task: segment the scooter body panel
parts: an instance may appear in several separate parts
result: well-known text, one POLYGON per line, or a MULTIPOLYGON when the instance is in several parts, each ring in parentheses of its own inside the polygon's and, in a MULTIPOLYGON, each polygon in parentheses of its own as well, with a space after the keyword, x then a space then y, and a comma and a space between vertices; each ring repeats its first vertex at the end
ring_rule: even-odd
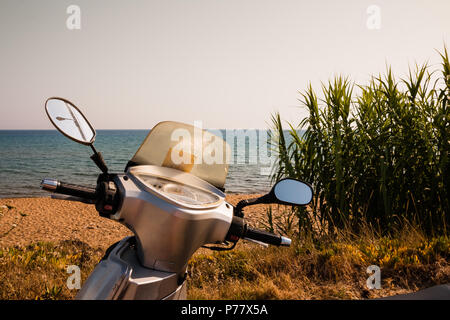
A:
POLYGON ((124 224, 133 231, 137 239, 137 248, 139 260, 143 266, 160 271, 180 273, 186 269, 187 262, 194 252, 204 244, 221 242, 225 239, 233 217, 233 209, 223 198, 215 205, 203 208, 190 208, 180 206, 163 199, 148 189, 135 175, 137 170, 141 173, 152 174, 167 177, 175 171, 178 175, 182 175, 180 171, 168 168, 153 166, 132 167, 126 175, 117 175, 114 181, 123 195, 123 201, 121 206, 111 218, 124 224))
POLYGON ((145 300, 149 299, 153 300, 164 299, 186 299, 186 294, 185 281, 183 275, 175 273, 159 271, 143 267, 137 259, 137 255, 134 237, 126 237, 113 247, 107 256, 99 263, 86 281, 82 288, 77 295, 75 299, 84 300, 145 300))

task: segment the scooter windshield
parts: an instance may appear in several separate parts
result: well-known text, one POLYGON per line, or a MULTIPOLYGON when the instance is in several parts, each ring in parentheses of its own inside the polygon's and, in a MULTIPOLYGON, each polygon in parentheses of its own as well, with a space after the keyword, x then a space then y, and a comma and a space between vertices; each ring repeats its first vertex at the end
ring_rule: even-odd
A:
POLYGON ((231 155, 231 148, 222 138, 207 131, 187 124, 177 122, 168 121, 158 123, 149 133, 127 166, 144 165, 153 165, 172 168, 190 173, 210 183, 223 191, 228 170, 228 166, 231 155))

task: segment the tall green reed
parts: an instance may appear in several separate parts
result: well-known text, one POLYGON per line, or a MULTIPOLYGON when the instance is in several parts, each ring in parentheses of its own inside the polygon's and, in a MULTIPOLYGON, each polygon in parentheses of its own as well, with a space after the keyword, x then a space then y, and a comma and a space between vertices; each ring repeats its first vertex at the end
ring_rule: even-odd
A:
POLYGON ((384 75, 372 77, 367 85, 355 85, 346 78, 340 76, 322 86, 322 98, 318 97, 311 85, 301 94, 301 102, 310 114, 297 125, 288 123, 289 138, 285 136, 283 123, 279 113, 272 115, 274 150, 278 157, 271 178, 278 180, 284 177, 293 177, 312 183, 314 187, 314 198, 309 211, 304 208, 297 209, 299 231, 317 231, 321 233, 331 233, 344 228, 358 232, 363 221, 380 231, 388 233, 398 227, 400 223, 407 221, 421 227, 426 234, 447 234, 450 216, 450 163, 449 156, 450 134, 450 115, 448 107, 450 92, 450 62, 446 46, 440 55, 442 59, 441 69, 431 72, 428 64, 410 69, 407 79, 397 80, 389 67, 384 75), (299 134, 300 130, 304 130, 304 135, 299 134))

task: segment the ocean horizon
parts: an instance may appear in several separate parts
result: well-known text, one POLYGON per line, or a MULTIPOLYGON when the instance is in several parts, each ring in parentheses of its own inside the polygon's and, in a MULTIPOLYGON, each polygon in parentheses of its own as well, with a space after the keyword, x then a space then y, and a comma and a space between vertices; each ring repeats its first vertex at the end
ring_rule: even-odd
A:
MULTIPOLYGON (((40 183, 43 178, 52 178, 71 183, 90 186, 95 186, 96 179, 100 171, 90 158, 92 151, 89 147, 76 143, 65 137, 56 130, 0 130, 0 198, 35 197, 49 197, 49 193, 40 189, 40 183)), ((270 176, 266 173, 270 172, 270 164, 259 162, 259 144, 249 137, 247 130, 243 129, 226 129, 233 131, 235 137, 232 146, 232 157, 225 186, 226 192, 231 193, 263 193, 269 191, 271 187, 270 176)), ((122 173, 127 163, 132 157, 150 130, 134 129, 97 129, 95 148, 102 153, 111 172, 122 173)), ((227 132, 223 129, 207 129, 207 130, 225 137, 227 132)), ((270 130, 258 129, 256 133, 258 142, 261 134, 266 134, 270 130)))

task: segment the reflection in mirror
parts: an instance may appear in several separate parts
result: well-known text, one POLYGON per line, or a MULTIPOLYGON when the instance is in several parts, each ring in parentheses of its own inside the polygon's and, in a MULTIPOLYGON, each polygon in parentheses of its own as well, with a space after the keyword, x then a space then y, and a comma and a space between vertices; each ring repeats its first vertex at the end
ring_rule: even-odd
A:
POLYGON ((295 205, 305 205, 311 202, 313 194, 312 188, 307 184, 297 180, 288 178, 280 181, 274 186, 274 195, 279 201, 295 205))
POLYGON ((74 140, 80 143, 87 144, 92 144, 95 138, 95 132, 85 117, 77 108, 67 101, 56 98, 47 99, 46 106, 47 113, 51 121, 56 128, 65 135, 74 140))

